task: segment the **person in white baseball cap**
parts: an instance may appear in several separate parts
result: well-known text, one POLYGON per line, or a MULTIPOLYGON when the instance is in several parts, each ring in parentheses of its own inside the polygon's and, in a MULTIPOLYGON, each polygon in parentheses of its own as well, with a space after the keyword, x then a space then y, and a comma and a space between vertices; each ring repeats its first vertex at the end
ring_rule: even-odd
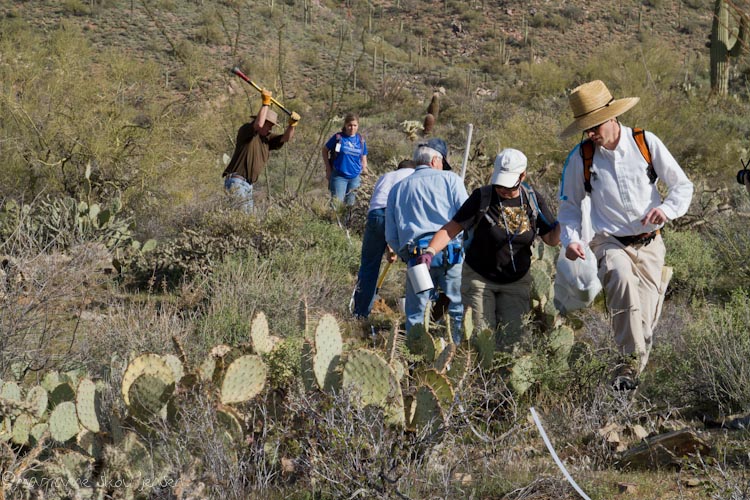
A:
POLYGON ((462 273, 461 293, 463 305, 473 308, 478 328, 492 328, 496 333, 496 343, 499 349, 513 351, 523 344, 526 338, 523 326, 523 318, 531 309, 531 279, 530 270, 532 247, 537 235, 548 245, 555 246, 559 244, 560 228, 546 200, 525 183, 528 162, 526 156, 518 149, 504 149, 497 155, 489 184, 474 190, 452 219, 437 232, 430 243, 427 254, 438 252, 456 235, 463 230, 469 235, 465 237, 466 255, 462 273))

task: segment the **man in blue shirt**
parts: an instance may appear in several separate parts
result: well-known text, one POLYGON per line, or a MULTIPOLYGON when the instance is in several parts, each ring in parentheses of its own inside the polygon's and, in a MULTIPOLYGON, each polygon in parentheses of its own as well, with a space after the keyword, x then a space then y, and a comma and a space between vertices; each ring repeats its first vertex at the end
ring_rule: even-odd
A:
MULTIPOLYGON (((386 207, 386 242, 410 267, 414 265, 418 256, 426 250, 433 235, 452 218, 469 196, 460 177, 453 173, 448 162, 448 147, 442 139, 434 138, 417 145, 413 158, 417 166, 414 173, 396 184, 390 191, 386 207)), ((460 234, 439 254, 434 256, 429 270, 433 283, 441 288, 450 301, 448 308, 454 341, 460 341, 460 330, 463 314, 460 291, 462 267, 461 235, 460 234)), ((437 290, 416 293, 411 284, 407 279, 405 307, 407 331, 416 324, 424 322, 424 313, 428 300, 437 296, 437 290)))

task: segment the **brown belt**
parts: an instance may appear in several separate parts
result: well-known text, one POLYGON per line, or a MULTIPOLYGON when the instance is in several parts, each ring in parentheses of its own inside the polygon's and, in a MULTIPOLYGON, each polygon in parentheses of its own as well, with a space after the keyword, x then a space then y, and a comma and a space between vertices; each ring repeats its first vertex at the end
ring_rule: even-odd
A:
POLYGON ((655 239, 656 236, 660 234, 660 230, 658 229, 652 232, 637 234, 639 235, 625 236, 614 236, 619 242, 625 246, 641 245, 645 246, 655 239))

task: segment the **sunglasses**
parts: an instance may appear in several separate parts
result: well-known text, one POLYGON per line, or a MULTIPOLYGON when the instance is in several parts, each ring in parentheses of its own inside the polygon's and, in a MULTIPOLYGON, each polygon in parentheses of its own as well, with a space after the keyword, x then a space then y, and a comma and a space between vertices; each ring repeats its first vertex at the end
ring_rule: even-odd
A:
POLYGON ((589 132, 593 133, 597 133, 600 127, 606 123, 606 121, 595 126, 584 130, 584 133, 589 133, 589 132))

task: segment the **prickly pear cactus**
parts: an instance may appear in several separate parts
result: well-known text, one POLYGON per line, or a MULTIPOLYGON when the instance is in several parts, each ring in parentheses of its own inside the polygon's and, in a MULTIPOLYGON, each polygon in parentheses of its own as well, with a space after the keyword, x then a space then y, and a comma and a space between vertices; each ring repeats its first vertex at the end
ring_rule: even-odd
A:
POLYGON ((462 342, 466 342, 469 346, 474 333, 474 329, 475 327, 473 318, 474 312, 471 307, 467 306, 464 311, 462 326, 462 331, 463 335, 462 342))
POLYGON ((550 366, 554 369, 563 371, 568 369, 568 359, 572 348, 575 342, 574 333, 572 329, 566 326, 560 326, 549 333, 548 344, 548 349, 550 362, 550 366))
POLYGON ((445 417, 439 402, 439 398, 431 388, 426 386, 420 386, 416 391, 413 397, 413 409, 412 418, 407 428, 419 431, 427 430, 432 433, 438 432, 445 423, 445 417))
POLYGON ((518 397, 523 395, 534 383, 537 379, 537 362, 535 358, 530 355, 525 355, 516 359, 512 369, 508 381, 510 387, 518 397))
POLYGON ((452 385, 446 375, 440 374, 435 369, 426 369, 428 370, 418 371, 415 377, 419 385, 424 385, 430 387, 434 392, 443 408, 448 408, 453 404, 454 398, 454 391, 452 385))
POLYGON ((251 324, 250 334, 252 347, 256 354, 268 354, 274 349, 274 343, 269 334, 269 328, 266 316, 263 312, 258 312, 253 320, 251 324))
POLYGON ((228 442, 235 445, 242 442, 244 435, 241 416, 234 410, 232 408, 225 405, 220 405, 216 412, 217 421, 227 434, 228 442))
POLYGON ((11 439, 13 443, 24 446, 29 444, 30 431, 35 422, 32 416, 26 413, 19 414, 13 423, 12 430, 12 435, 11 439))
POLYGON ((36 419, 42 419, 46 412, 48 405, 48 393, 42 386, 34 386, 27 392, 25 400, 29 406, 32 414, 36 419))
POLYGON ((406 339, 406 345, 410 352, 415 355, 421 355, 425 362, 432 363, 435 359, 435 345, 434 340, 431 335, 427 332, 425 326, 421 324, 416 324, 407 332, 406 339))
POLYGON ((433 367, 437 373, 443 374, 446 373, 457 350, 458 349, 456 345, 452 343, 449 343, 438 356, 434 363, 433 362, 433 367))
POLYGON ((248 401, 262 391, 266 384, 267 368, 260 356, 254 355, 244 355, 233 361, 227 368, 221 386, 221 400, 222 404, 227 404, 240 403, 248 401))
POLYGON ((470 370, 472 365, 472 350, 465 348, 459 348, 453 357, 446 374, 451 383, 452 387, 457 388, 461 386, 470 370))
POLYGON ((300 363, 301 363, 300 370, 301 377, 304 389, 308 392, 318 388, 317 382, 315 376, 313 364, 314 352, 314 347, 312 343, 309 339, 305 339, 302 344, 300 363))
POLYGON ((130 387, 141 375, 149 375, 160 381, 165 386, 174 385, 174 372, 163 358, 157 354, 147 353, 137 357, 130 362, 124 373, 121 386, 121 391, 125 404, 131 406, 130 395, 130 387))
POLYGON ((131 413, 143 422, 147 422, 160 415, 174 392, 175 386, 171 369, 168 378, 155 375, 143 374, 134 380, 128 389, 129 401, 128 408, 131 413))
POLYGON ((167 354, 162 356, 164 360, 167 364, 172 370, 174 378, 175 383, 179 385, 182 378, 185 374, 185 368, 183 363, 179 357, 173 354, 167 354))
POLYGON ((338 372, 337 370, 342 352, 343 348, 343 343, 338 324, 333 316, 326 314, 320 320, 316 329, 315 336, 315 354, 313 358, 313 367, 316 379, 320 388, 325 391, 330 391, 339 388, 338 372))
POLYGON ((473 344, 478 354, 478 360, 481 367, 486 370, 491 369, 495 348, 495 334, 491 329, 486 328, 482 330, 475 336, 473 344))
POLYGON ((537 301, 542 308, 548 301, 552 302, 553 285, 550 272, 546 267, 546 263, 543 261, 535 261, 532 265, 530 270, 532 279, 531 288, 531 297, 532 301, 537 301))
POLYGON ((362 405, 366 406, 371 404, 384 408, 389 423, 404 424, 404 403, 400 385, 394 372, 388 364, 378 353, 364 349, 359 349, 350 353, 343 371, 342 387, 346 390, 350 390, 359 394, 362 405))
POLYGON ((83 427, 91 432, 96 433, 100 432, 99 416, 100 412, 100 400, 96 385, 94 382, 87 378, 83 378, 79 383, 76 393, 76 410, 79 421, 83 427))
POLYGON ((60 403, 56 406, 50 415, 49 420, 49 431, 52 438, 56 441, 63 443, 68 441, 76 436, 80 430, 76 413, 75 404, 69 401, 60 403))

